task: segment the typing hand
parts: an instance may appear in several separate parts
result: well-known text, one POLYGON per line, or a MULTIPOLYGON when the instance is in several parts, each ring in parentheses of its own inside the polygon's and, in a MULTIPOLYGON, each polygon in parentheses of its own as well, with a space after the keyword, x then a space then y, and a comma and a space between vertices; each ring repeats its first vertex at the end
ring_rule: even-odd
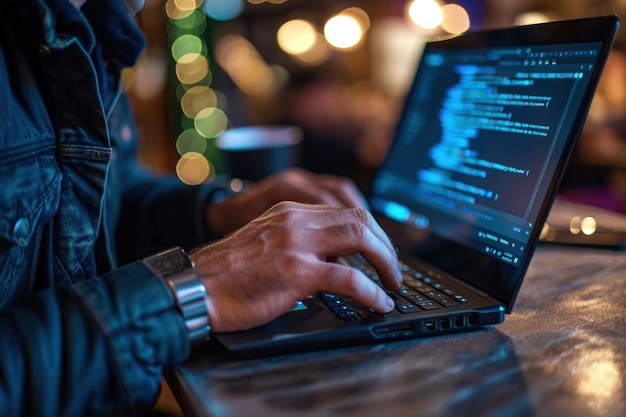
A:
POLYGON ((208 223, 213 231, 222 236, 239 228, 261 214, 275 204, 284 201, 292 201, 313 204, 324 204, 336 206, 366 208, 366 201, 352 181, 348 179, 331 175, 315 174, 299 168, 291 168, 252 185, 242 193, 211 205, 207 213, 208 223))
POLYGON ((243 330, 261 325, 290 310, 296 301, 321 291, 348 296, 380 313, 390 312, 394 303, 383 290, 357 269, 327 261, 328 258, 360 252, 376 269, 383 285, 391 289, 398 289, 401 281, 396 254, 388 238, 366 209, 358 208, 349 209, 323 205, 308 205, 291 202, 284 202, 276 205, 242 228, 221 240, 193 251, 190 255, 206 288, 212 329, 216 332, 243 330))

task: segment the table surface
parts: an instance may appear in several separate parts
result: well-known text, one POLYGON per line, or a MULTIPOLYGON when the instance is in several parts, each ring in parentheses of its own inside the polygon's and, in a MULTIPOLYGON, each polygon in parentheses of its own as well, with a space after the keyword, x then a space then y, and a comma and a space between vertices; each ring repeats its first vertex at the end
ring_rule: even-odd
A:
POLYGON ((512 314, 507 316, 504 323, 477 331, 415 340, 254 360, 232 360, 210 351, 197 353, 167 378, 186 416, 299 416, 514 416, 625 417, 626 411, 626 252, 576 247, 543 245, 537 249, 512 314))

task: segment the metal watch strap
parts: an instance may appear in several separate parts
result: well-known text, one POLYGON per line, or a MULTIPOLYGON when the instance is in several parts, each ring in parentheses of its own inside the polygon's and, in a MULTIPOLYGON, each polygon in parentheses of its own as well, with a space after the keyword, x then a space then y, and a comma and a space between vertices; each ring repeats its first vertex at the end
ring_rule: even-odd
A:
POLYGON ((207 305, 205 298, 205 287, 196 275, 194 263, 180 247, 175 247, 143 259, 143 263, 154 273, 165 281, 174 294, 176 305, 183 318, 192 345, 209 340, 210 328, 207 305))

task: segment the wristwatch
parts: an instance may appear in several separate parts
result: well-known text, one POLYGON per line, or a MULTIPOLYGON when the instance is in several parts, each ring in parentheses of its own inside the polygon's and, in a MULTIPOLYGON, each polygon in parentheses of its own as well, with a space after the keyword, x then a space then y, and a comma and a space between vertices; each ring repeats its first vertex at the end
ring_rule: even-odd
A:
POLYGON ((205 297, 206 290, 196 273, 194 264, 182 248, 175 247, 142 259, 143 264, 159 277, 164 280, 172 291, 176 302, 176 306, 183 319, 192 345, 208 341, 210 334, 210 327, 208 313, 208 308, 205 297))

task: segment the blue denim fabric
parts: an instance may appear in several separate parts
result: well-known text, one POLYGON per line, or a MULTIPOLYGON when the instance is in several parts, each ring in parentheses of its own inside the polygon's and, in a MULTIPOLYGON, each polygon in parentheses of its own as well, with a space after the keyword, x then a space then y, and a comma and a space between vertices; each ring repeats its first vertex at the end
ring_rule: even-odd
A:
POLYGON ((141 404, 150 404, 158 393, 163 368, 179 363, 188 355, 188 340, 180 316, 173 307, 173 297, 162 281, 154 277, 146 267, 139 263, 133 263, 100 278, 94 278, 73 286, 45 290, 0 312, 0 416, 108 416, 117 411, 141 404))
POLYGON ((5 0, 0 18, 0 308, 0 415, 106 415, 117 409, 152 402, 158 391, 162 368, 182 361, 190 350, 183 323, 174 306, 171 292, 141 264, 129 262, 172 245, 193 246, 210 237, 203 222, 206 195, 221 184, 188 188, 175 178, 159 178, 139 168, 135 161, 135 138, 128 101, 119 93, 120 69, 134 64, 145 40, 126 11, 122 0, 89 0, 79 13, 67 0, 5 0), (118 257, 127 267, 117 269, 118 257))

